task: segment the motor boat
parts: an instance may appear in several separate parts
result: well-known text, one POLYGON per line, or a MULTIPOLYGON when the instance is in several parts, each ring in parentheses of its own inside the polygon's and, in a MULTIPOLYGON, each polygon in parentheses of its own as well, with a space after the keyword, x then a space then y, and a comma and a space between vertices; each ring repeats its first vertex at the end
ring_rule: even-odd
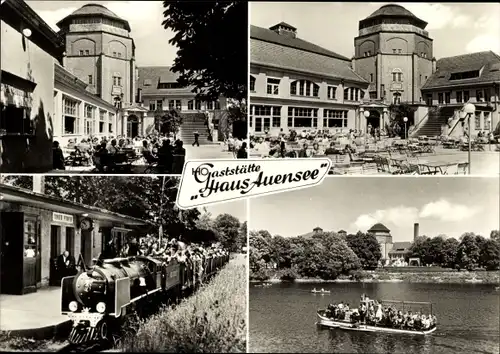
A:
POLYGON ((330 291, 331 290, 327 290, 323 289, 318 290, 315 288, 311 290, 311 293, 326 294, 328 293, 329 295, 330 291))

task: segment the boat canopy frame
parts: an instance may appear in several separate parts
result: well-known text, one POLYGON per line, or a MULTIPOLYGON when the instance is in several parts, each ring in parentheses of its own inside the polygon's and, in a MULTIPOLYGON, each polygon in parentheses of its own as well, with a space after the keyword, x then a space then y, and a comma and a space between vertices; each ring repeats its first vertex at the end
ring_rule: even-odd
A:
POLYGON ((404 311, 405 305, 410 305, 408 306, 415 305, 426 305, 430 307, 430 315, 434 314, 433 313, 433 306, 431 302, 408 301, 392 300, 382 300, 381 299, 380 304, 384 305, 395 304, 400 304, 402 307, 402 311, 404 311))

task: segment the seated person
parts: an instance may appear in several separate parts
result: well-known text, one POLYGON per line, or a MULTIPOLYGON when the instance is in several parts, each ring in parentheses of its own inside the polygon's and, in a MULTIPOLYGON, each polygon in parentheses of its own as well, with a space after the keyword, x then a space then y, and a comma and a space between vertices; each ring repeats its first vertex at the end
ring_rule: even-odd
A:
POLYGON ((60 170, 65 170, 65 162, 62 150, 59 146, 59 142, 54 140, 53 145, 53 169, 60 170))
POLYGON ((246 142, 243 142, 240 148, 238 149, 237 156, 238 159, 246 159, 248 155, 246 150, 247 144, 246 142))

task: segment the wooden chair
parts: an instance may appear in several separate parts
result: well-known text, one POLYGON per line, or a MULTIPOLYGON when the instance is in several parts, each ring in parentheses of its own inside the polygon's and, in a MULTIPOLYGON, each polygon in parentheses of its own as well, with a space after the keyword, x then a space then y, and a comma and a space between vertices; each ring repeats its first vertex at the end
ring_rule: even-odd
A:
POLYGON ((456 170, 455 174, 462 174, 466 175, 468 173, 468 169, 469 163, 467 162, 463 163, 458 163, 457 166, 457 172, 456 170))

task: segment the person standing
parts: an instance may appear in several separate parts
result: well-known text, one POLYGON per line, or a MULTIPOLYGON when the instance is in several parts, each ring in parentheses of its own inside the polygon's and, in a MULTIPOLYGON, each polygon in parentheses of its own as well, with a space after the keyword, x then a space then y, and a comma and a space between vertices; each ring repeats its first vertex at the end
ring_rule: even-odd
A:
POLYGON ((248 155, 247 154, 246 147, 247 149, 247 143, 245 142, 244 141, 239 149, 238 148, 237 154, 237 158, 240 159, 246 159, 248 155))
POLYGON ((197 145, 199 148, 199 135, 198 131, 195 131, 194 134, 194 138, 195 140, 192 145, 193 146, 197 145))
POLYGON ((58 141, 54 141, 53 144, 53 169, 61 170, 65 170, 65 162, 62 149, 60 148, 59 143, 58 141))
POLYGON ((57 262, 57 268, 59 272, 61 278, 74 275, 76 274, 76 269, 75 258, 71 255, 70 255, 69 251, 66 250, 58 257, 57 262))

